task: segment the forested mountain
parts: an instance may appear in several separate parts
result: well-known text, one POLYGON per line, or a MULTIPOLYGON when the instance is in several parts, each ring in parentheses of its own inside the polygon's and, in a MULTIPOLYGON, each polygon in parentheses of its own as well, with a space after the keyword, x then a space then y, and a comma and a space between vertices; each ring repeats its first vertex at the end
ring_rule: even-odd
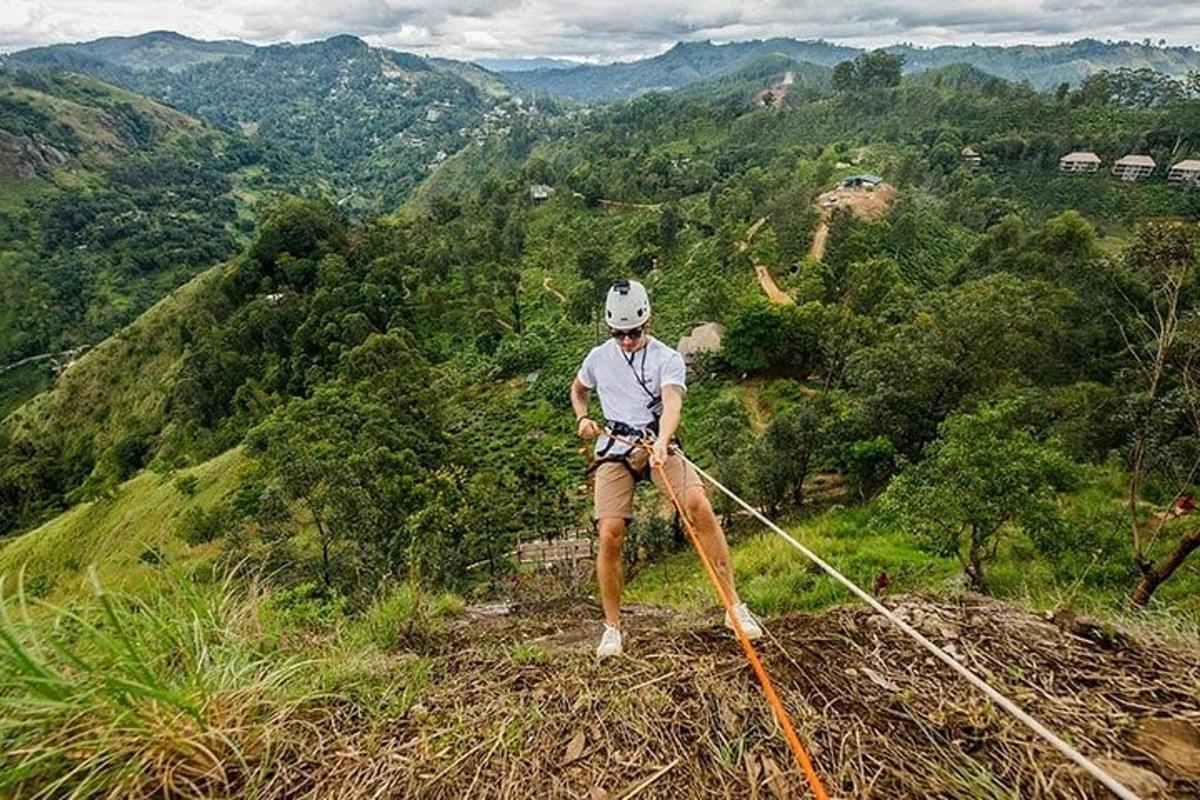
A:
POLYGON ((538 57, 539 58, 480 58, 473 62, 493 72, 518 72, 539 69, 565 69, 580 66, 580 62, 563 59, 558 59, 538 57))
POLYGON ((95 74, 226 129, 241 131, 253 141, 265 143, 283 160, 271 165, 273 180, 331 197, 352 213, 382 213, 396 208, 423 176, 459 149, 505 131, 539 111, 535 102, 507 102, 508 87, 492 73, 473 65, 370 47, 356 37, 342 36, 308 44, 232 48, 170 35, 149 34, 111 44, 66 45, 19 52, 8 57, 9 65, 58 66, 95 74))
MULTIPOLYGON (((246 205, 253 198, 242 185, 247 172, 260 167, 261 153, 241 135, 229 134, 140 96, 82 76, 50 72, 0 72, 0 185, 0 368, 26 358, 96 343, 135 317, 166 292, 239 249, 253 228, 246 205)), ((4 409, 49 376, 50 358, 0 374, 4 409)))
POLYGON ((1135 69, 1149 69, 1174 77, 1181 78, 1200 68, 1200 52, 1189 46, 1170 47, 1148 42, 1103 42, 1092 39, 1085 39, 1070 43, 1042 46, 1028 45, 1000 46, 952 45, 929 48, 906 46, 889 47, 889 51, 905 56, 907 71, 916 72, 963 62, 986 72, 1016 82, 1027 81, 1038 89, 1051 89, 1063 82, 1076 85, 1100 70, 1135 69))
MULTIPOLYGON (((609 280, 620 274, 644 275, 657 299, 656 330, 670 342, 704 320, 723 322, 731 334, 710 384, 696 386, 688 411, 696 455, 720 453, 727 479, 774 505, 793 495, 795 478, 756 476, 770 446, 730 405, 736 373, 787 379, 776 412, 795 404, 800 380, 833 392, 814 412, 832 426, 824 463, 853 472, 857 452, 918 459, 947 418, 987 402, 1018 397, 1039 435, 1063 436, 1069 457, 1086 462, 1133 434, 1107 417, 1098 428, 1061 428, 1072 402, 1121 403, 1129 390, 1120 329, 1107 323, 1133 289, 1120 268, 1125 250, 1162 232, 1136 233, 1142 219, 1200 217, 1200 194, 1156 180, 1139 184, 1057 172, 1058 155, 1085 145, 1109 159, 1135 147, 1165 162, 1183 156, 1199 134, 1195 100, 1135 109, 1089 93, 1049 94, 955 69, 897 86, 834 89, 815 79, 765 106, 756 91, 781 86, 793 62, 767 58, 722 92, 648 96, 607 111, 545 121, 527 135, 532 149, 467 154, 485 167, 461 182, 442 184, 428 213, 355 227, 331 204, 290 202, 265 223, 251 249, 214 270, 66 372, 54 389, 9 418, 2 492, 8 529, 18 529, 69 499, 101 496, 146 463, 168 468, 209 458, 245 440, 280 470, 290 457, 273 443, 327 442, 330 454, 355 450, 359 430, 422 428, 429 436, 406 443, 416 461, 357 463, 352 484, 368 494, 350 505, 390 508, 401 516, 341 522, 345 537, 407 529, 433 496, 411 488, 452 470, 457 494, 503 483, 513 459, 537 472, 539 524, 566 527, 581 508, 568 423, 557 409, 578 359, 594 339, 595 306, 609 280), (823 258, 809 255, 821 214, 815 197, 842 177, 858 171, 878 172, 900 189, 899 201, 883 219, 832 215, 823 258), (754 264, 768 264, 795 303, 774 308, 761 299, 754 264), (560 190, 550 202, 530 206, 528 183, 545 182, 560 190), (973 170, 960 159, 965 144, 982 154, 986 168, 973 170), (417 494, 402 502, 385 499, 396 479, 417 494), (438 397, 416 394, 415 380, 438 397)), ((447 529, 446 575, 481 553, 464 544, 475 521, 447 529)), ((331 543, 328 569, 365 568, 344 544, 331 543)), ((523 513, 510 509, 476 523, 509 531, 523 513)), ((405 564, 405 545, 388 556, 405 564)))
POLYGON ((193 65, 221 59, 231 56, 248 56, 255 50, 255 46, 239 41, 202 41, 170 31, 152 31, 140 35, 107 37, 87 42, 31 48, 21 52, 18 61, 29 66, 56 67, 89 71, 88 66, 95 68, 107 67, 137 71, 160 69, 177 71, 193 65))
POLYGON ((717 45, 709 42, 680 42, 661 55, 631 62, 602 65, 583 65, 565 69, 558 68, 527 70, 504 73, 510 81, 529 90, 589 100, 628 98, 647 91, 670 91, 704 79, 722 77, 735 72, 760 57, 780 54, 793 59, 830 67, 858 55, 859 50, 822 41, 801 41, 785 38, 717 45))
MULTIPOLYGON (((854 57, 863 51, 822 41, 802 41, 786 38, 715 44, 708 42, 679 43, 661 55, 631 62, 548 69, 504 72, 512 83, 539 91, 584 99, 628 98, 646 91, 677 89, 699 80, 724 76, 765 55, 780 54, 793 59, 831 67, 854 57)), ((1094 40, 1083 40, 1069 44, 1046 46, 995 46, 991 47, 952 45, 930 48, 896 45, 886 50, 905 56, 905 71, 918 72, 958 63, 968 64, 989 73, 1015 82, 1028 81, 1036 88, 1049 89, 1063 82, 1076 84, 1099 70, 1150 68, 1178 78, 1200 68, 1200 53, 1189 47, 1170 47, 1130 43, 1105 43, 1094 40)))

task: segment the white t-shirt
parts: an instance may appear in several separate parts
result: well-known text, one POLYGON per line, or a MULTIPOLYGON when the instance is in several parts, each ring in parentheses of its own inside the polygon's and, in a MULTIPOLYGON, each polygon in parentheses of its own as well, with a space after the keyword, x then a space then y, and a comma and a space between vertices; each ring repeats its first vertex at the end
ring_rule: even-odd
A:
MULTIPOLYGON (((661 398, 663 385, 676 385, 686 392, 686 367, 681 354, 653 337, 649 337, 646 345, 631 354, 624 353, 615 339, 611 339, 593 348, 582 363, 577 375, 578 380, 585 386, 596 391, 606 420, 621 422, 640 429, 653 423, 662 408, 653 401, 661 398)), ((607 454, 621 455, 630 448, 616 441, 607 454)), ((596 444, 598 453, 609 443, 607 437, 601 436, 596 444)))

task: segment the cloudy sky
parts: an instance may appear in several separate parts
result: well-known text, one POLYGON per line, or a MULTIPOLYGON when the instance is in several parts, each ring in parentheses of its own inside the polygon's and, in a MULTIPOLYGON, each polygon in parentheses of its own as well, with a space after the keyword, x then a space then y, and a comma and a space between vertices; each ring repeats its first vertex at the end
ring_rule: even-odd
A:
POLYGON ((458 58, 505 57, 545 55, 604 62, 653 55, 682 39, 723 41, 784 35, 802 38, 821 38, 865 47, 893 43, 1049 43, 1086 37, 1165 41, 1173 45, 1200 44, 1200 3, 1195 0, 925 0, 737 0, 69 0, 0 0, 0 51, 166 28, 199 38, 235 38, 256 43, 311 40, 348 32, 381 46, 458 58))

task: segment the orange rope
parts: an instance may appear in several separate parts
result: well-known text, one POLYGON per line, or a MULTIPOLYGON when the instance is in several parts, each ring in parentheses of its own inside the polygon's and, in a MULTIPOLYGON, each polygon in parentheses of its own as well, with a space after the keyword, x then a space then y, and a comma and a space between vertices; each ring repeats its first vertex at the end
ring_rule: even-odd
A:
MULTIPOLYGON (((756 651, 733 610, 732 600, 719 578, 713 565, 702 547, 689 516, 676 494, 662 463, 653 466, 662 479, 663 484, 703 565, 708 576, 725 608, 740 643, 757 677, 775 717, 796 760, 804 774, 817 800, 829 800, 824 787, 814 768, 810 758, 793 727, 789 717, 756 651)), ((645 443, 635 443, 641 447, 651 450, 645 443)))

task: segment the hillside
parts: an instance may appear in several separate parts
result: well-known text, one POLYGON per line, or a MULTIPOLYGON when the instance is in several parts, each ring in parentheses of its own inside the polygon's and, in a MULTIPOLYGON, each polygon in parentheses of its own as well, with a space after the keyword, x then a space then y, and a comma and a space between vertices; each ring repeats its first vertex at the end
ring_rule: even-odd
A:
POLYGON ((259 178, 260 185, 283 185, 297 192, 318 192, 355 214, 387 212, 396 208, 429 170, 469 143, 502 133, 536 111, 536 106, 508 103, 509 89, 503 80, 476 65, 370 47, 351 35, 306 44, 232 47, 223 42, 203 42, 173 35, 148 34, 142 37, 23 51, 7 56, 8 64, 32 67, 59 66, 104 77, 230 131, 238 131, 270 151, 269 174, 259 178))
MULTIPOLYGON (((511 82, 529 89, 587 100, 629 98, 644 92, 677 89, 697 81, 722 77, 765 55, 782 54, 793 59, 829 67, 857 56, 862 50, 825 42, 777 38, 773 39, 715 44, 708 42, 680 42, 661 55, 635 61, 561 68, 501 70, 511 82)), ((1093 40, 1083 40, 1068 44, 1045 46, 1028 45, 991 47, 954 45, 931 48, 893 46, 886 49, 906 57, 905 71, 915 73, 959 63, 968 64, 990 74, 1016 82, 1027 81, 1037 89, 1050 89, 1063 82, 1076 84, 1099 70, 1150 68, 1181 79, 1200 67, 1200 52, 1188 47, 1173 48, 1135 43, 1103 43, 1093 40)))
POLYGON ((45 600, 70 598, 85 594, 90 574, 114 590, 146 591, 149 586, 161 585, 168 570, 197 569, 219 556, 220 547, 202 539, 202 520, 237 490, 244 478, 246 459, 236 449, 191 469, 180 470, 168 475, 146 471, 115 487, 110 495, 99 500, 85 502, 0 546, 0 574, 11 581, 20 573, 29 596, 45 600))
MULTIPOLYGON (((658 493, 640 487, 617 565, 627 579, 624 659, 597 664, 588 455, 566 397, 584 354, 609 338, 601 303, 616 277, 639 279, 652 297, 651 337, 712 345, 690 352, 681 433, 688 457, 872 593, 1146 798, 1200 797, 1196 763, 1200 423, 1200 189, 1165 179, 1163 167, 1200 151, 1200 101, 1164 78, 1118 93, 1099 86, 1040 92, 961 62, 903 76, 899 60, 878 51, 836 68, 773 49, 736 65, 727 46, 681 47, 681 89, 598 106, 506 99, 489 73, 369 47, 351 36, 270 48, 171 70, 118 68, 174 107, 57 70, 14 71, 2 118, 25 143, 28 194, 4 218, 13 264, 36 242, 50 256, 13 273, 56 290, 12 316, 13 333, 30 336, 77 297, 113 299, 163 253, 187 255, 188 278, 67 364, 52 384, 0 420, 0 795, 263 797, 395 796, 783 797, 803 790, 695 560, 658 493), (1060 171, 1060 155, 1084 147, 1108 164, 1131 150, 1154 158, 1157 170, 1140 180, 1060 171), (466 147, 406 162, 413 134, 466 147), (229 248, 190 252, 210 228, 233 236, 229 248), (82 295, 72 269, 104 276, 82 295), (575 558, 545 562, 546 541, 575 558)), ((829 580, 715 491, 712 508, 730 540, 739 596, 764 617, 763 658, 834 796, 1097 798, 1099 789, 829 580)), ((35 391, 22 365, 12 380, 35 391)))
MULTIPOLYGON (((0 366, 96 343, 136 317, 153 302, 206 267, 230 255, 246 239, 248 207, 254 198, 242 185, 260 156, 239 134, 229 134, 149 99, 83 76, 49 72, 4 71, 0 73, 0 177, 6 188, 0 200, 0 292, 5 300, 0 315, 0 366)), ((52 360, 48 358, 32 370, 48 376, 52 360)), ((28 376, 4 373, 1 383, 28 376)))

